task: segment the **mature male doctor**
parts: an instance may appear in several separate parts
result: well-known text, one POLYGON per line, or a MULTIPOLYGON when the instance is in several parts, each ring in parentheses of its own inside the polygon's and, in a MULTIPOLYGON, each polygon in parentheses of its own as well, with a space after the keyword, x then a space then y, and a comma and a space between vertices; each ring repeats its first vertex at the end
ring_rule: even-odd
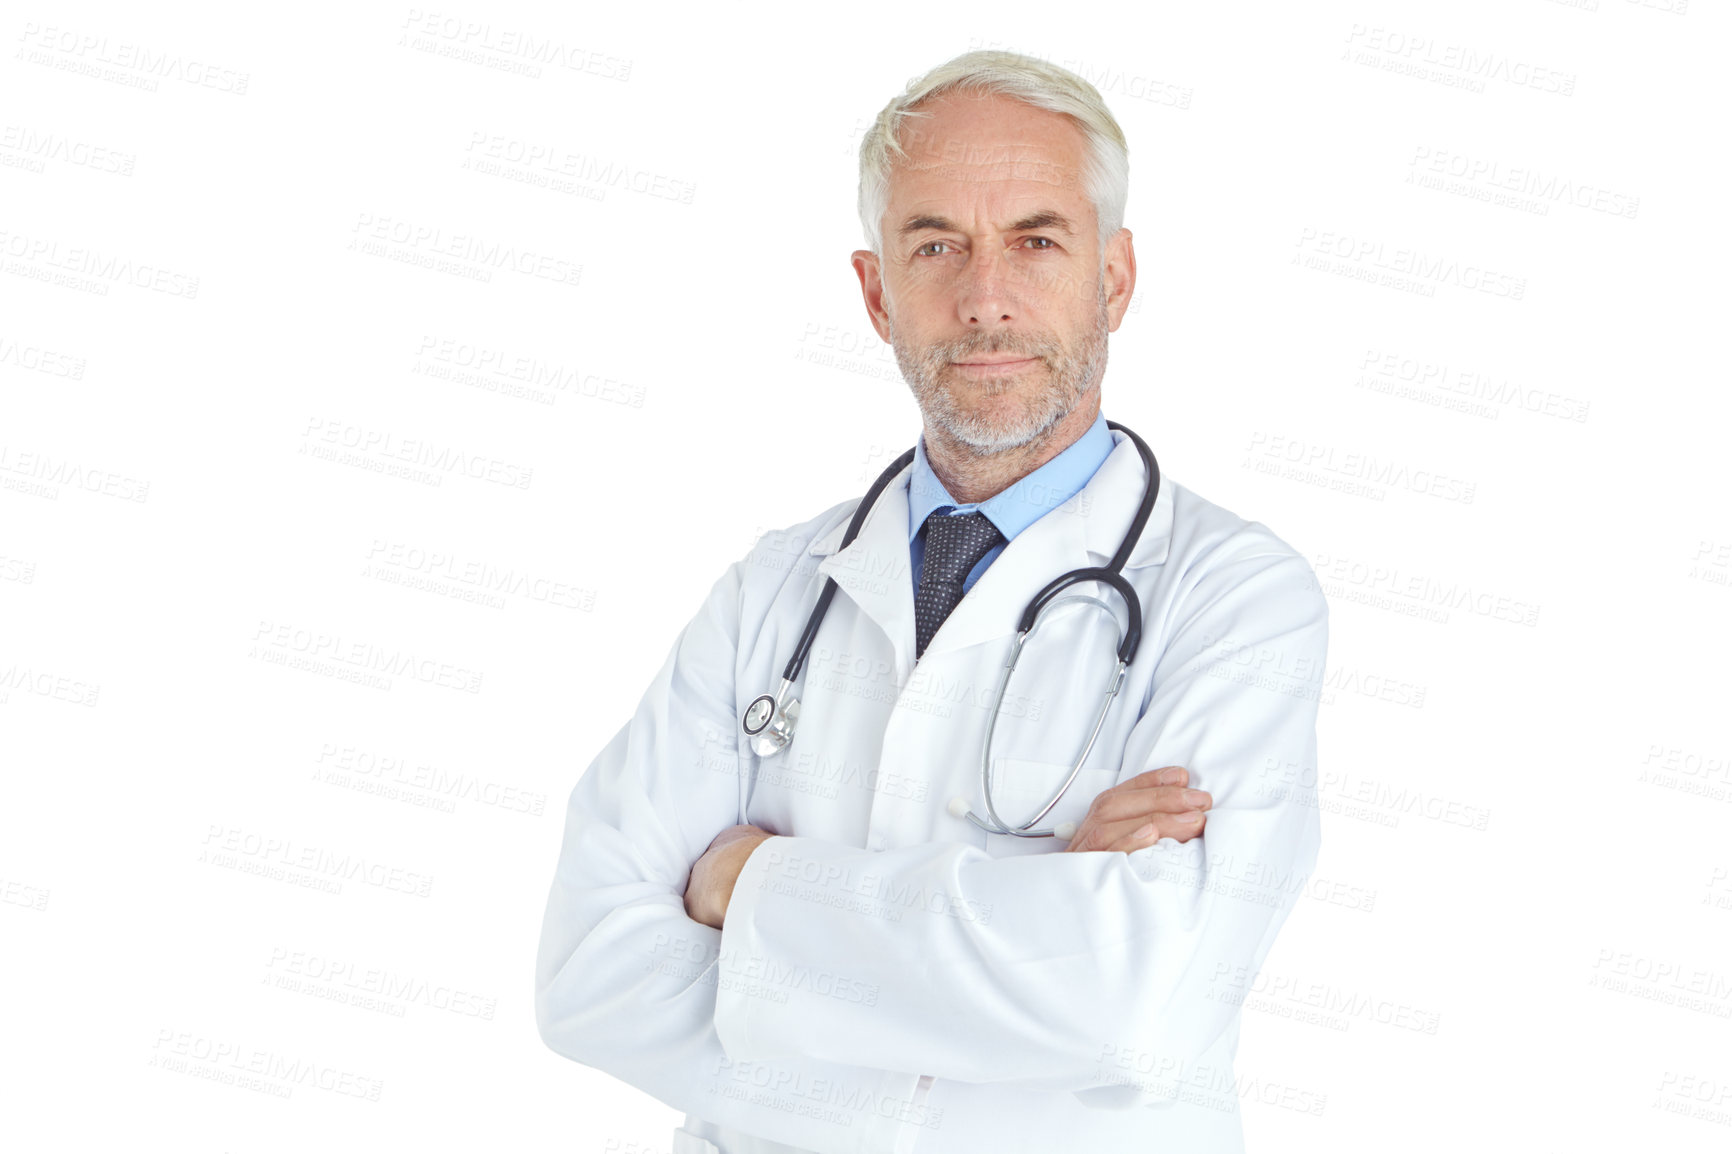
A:
POLYGON ((1326 606, 1306 560, 1272 533, 1163 478, 1140 534, 1132 526, 1153 479, 1135 442, 1099 414, 1108 340, 1132 299, 1137 263, 1123 219, 1128 169, 1124 136, 1093 86, 1063 69, 1015 54, 976 51, 936 68, 887 105, 861 145, 861 214, 871 247, 852 255, 872 324, 893 348, 922 412, 923 436, 842 547, 860 496, 761 541, 721 576, 628 721, 573 789, 536 966, 537 1023, 547 1045, 686 1112, 672 1150, 734 1154, 1242 1150, 1235 1053, 1241 1002, 1314 864, 1320 839, 1314 793, 1316 694, 1326 650, 1326 606), (1028 638, 1001 704, 997 689, 1026 605, 1061 572, 1106 566, 1130 538, 1121 573, 1135 591, 1142 641, 1070 787, 1037 825, 1028 822, 1068 778, 1100 711, 1131 611, 1102 581, 1074 586, 1028 638), (791 691, 801 702, 791 743, 763 754, 747 734, 753 700, 775 690, 829 577, 838 585, 791 691), (991 729, 992 813, 982 793, 981 751, 991 729), (1027 825, 1056 837, 990 832, 1027 825))

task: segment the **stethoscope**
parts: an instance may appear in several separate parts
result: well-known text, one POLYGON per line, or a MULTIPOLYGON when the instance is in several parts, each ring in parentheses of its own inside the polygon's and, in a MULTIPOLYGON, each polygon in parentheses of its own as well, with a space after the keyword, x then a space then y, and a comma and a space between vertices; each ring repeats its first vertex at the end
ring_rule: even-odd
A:
MULTIPOLYGON (((1077 776, 1099 736, 1111 704, 1125 681, 1126 671, 1136 653, 1141 637, 1141 607, 1135 589, 1120 573, 1152 513, 1159 491, 1159 470, 1152 452, 1139 436, 1121 424, 1107 420, 1108 427, 1126 434, 1142 457, 1148 477, 1140 506, 1118 549, 1107 566, 1076 569, 1061 575, 1042 589, 1026 607, 997 686, 981 751, 981 787, 990 824, 975 815, 962 796, 951 800, 947 811, 954 817, 965 817, 986 832, 1026 837, 1058 837, 1069 841, 1076 823, 1067 822, 1054 829, 1030 829, 1058 803, 1077 776), (1086 742, 1059 791, 1028 821, 1009 827, 997 813, 993 800, 990 748, 998 714, 1020 654, 1048 606, 1068 602, 1089 602, 1112 614, 1112 608, 1098 598, 1080 594, 1059 598, 1058 594, 1072 585, 1093 581, 1104 583, 1119 593, 1128 617, 1120 638, 1115 669, 1086 742)), ((837 588, 834 577, 828 577, 784 672, 777 693, 757 696, 744 711, 741 724, 755 754, 767 758, 786 748, 792 739, 801 707, 792 690, 837 588)), ((851 544, 882 491, 915 457, 912 447, 891 463, 875 481, 854 513, 838 550, 851 544)))

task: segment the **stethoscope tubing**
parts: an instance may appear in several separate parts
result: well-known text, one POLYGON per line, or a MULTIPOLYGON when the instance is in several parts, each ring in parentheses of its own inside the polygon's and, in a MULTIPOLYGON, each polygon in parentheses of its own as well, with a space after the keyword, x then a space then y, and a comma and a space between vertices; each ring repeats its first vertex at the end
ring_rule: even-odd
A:
MULTIPOLYGON (((1136 433, 1118 422, 1106 421, 1108 428, 1125 433, 1138 450, 1148 475, 1142 501, 1118 548, 1106 566, 1071 570, 1048 583, 1026 606, 1011 650, 1001 674, 981 754, 982 792, 992 827, 968 811, 966 817, 978 827, 991 832, 1027 837, 1053 837, 1056 832, 1031 830, 1063 796, 1077 776, 1099 737, 1111 704, 1125 680, 1126 672, 1140 645, 1142 626, 1140 598, 1121 572, 1151 516, 1160 491, 1160 472, 1152 451, 1136 433), (1115 671, 1087 741, 1063 785, 1032 819, 1017 827, 1008 826, 996 812, 990 784, 990 749, 997 718, 1011 674, 1041 612, 1067 588, 1085 582, 1102 582, 1121 594, 1127 613, 1125 632, 1118 648, 1115 671)), ((769 729, 772 748, 758 749, 761 757, 780 750, 792 739, 793 724, 798 719, 798 700, 791 695, 838 586, 833 576, 828 576, 784 670, 777 693, 759 695, 742 715, 745 732, 756 741, 769 729)), ((837 551, 852 544, 885 489, 913 460, 916 450, 910 447, 878 476, 855 510, 837 551)), ((744 821, 751 790, 742 786, 739 820, 744 821)), ((1080 598, 1106 606, 1095 597, 1080 598)))
MULTIPOLYGON (((838 587, 833 576, 828 576, 813 611, 810 615, 783 674, 783 681, 791 684, 796 681, 808 655, 818 630, 838 587)), ((877 500, 895 477, 914 460, 915 448, 910 448, 889 465, 875 481, 855 511, 838 549, 845 549, 853 542, 877 500)))

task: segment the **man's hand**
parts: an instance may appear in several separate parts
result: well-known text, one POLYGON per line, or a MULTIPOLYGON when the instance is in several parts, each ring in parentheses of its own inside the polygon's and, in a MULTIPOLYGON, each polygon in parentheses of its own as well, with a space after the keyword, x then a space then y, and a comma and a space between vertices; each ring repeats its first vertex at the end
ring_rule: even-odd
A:
POLYGON ((1171 766, 1144 772, 1097 794, 1065 852, 1094 851, 1120 851, 1128 853, 1153 845, 1159 838, 1170 837, 1183 843, 1203 833, 1206 811, 1213 803, 1207 791, 1187 789, 1188 771, 1181 767, 1171 766))
POLYGON ((776 835, 750 824, 730 826, 719 834, 692 868, 684 897, 685 911, 693 920, 720 930, 737 878, 751 852, 764 840, 776 835))

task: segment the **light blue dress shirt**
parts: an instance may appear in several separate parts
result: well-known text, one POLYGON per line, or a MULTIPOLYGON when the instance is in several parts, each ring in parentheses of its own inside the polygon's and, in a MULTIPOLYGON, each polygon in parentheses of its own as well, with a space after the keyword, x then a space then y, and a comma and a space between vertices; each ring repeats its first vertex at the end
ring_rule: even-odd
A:
POLYGON ((923 528, 930 514, 941 509, 961 515, 978 511, 986 516, 1004 537, 1006 543, 992 547, 972 569, 963 584, 966 593, 1015 536, 1047 513, 1074 497, 1088 482, 1114 449, 1114 438, 1103 414, 1098 414, 1094 422, 1074 443, 1008 488, 980 503, 961 505, 948 492, 932 470, 924 450, 924 434, 917 443, 909 490, 911 568, 914 592, 918 596, 924 549, 923 528))

